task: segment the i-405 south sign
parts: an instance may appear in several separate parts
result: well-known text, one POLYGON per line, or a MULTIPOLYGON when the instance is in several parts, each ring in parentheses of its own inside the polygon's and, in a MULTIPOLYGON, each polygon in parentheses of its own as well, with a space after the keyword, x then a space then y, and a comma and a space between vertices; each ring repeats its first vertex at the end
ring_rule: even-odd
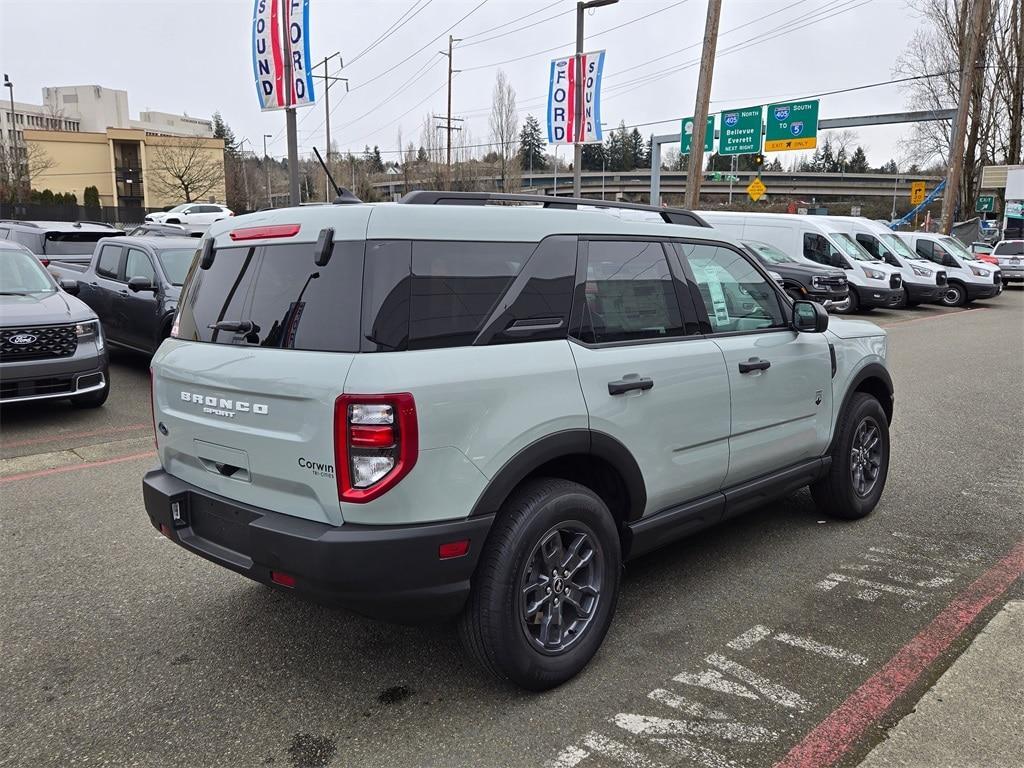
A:
POLYGON ((766 130, 764 151, 778 151, 812 149, 816 147, 819 105, 818 99, 768 105, 767 109, 766 130))

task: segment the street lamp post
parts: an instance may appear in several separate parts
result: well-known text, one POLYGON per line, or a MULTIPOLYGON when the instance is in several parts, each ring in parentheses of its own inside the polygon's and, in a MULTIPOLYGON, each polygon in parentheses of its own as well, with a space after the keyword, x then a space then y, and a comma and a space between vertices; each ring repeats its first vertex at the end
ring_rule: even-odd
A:
POLYGON ((241 161, 244 187, 246 210, 251 210, 251 202, 247 170, 243 148, 247 142, 251 145, 249 138, 243 138, 239 144, 239 154, 241 161))
POLYGON ((574 65, 576 69, 574 118, 574 161, 573 165, 574 177, 574 197, 581 197, 581 183, 582 143, 578 140, 582 134, 582 124, 584 113, 583 101, 584 87, 584 77, 582 59, 584 43, 584 10, 591 9, 617 3, 619 0, 579 0, 577 4, 576 23, 576 53, 574 65))
POLYGON ((21 165, 18 148, 17 135, 17 131, 15 123, 15 109, 13 91, 13 83, 5 72, 4 77, 4 87, 9 88, 10 104, 9 126, 11 134, 12 146, 12 169, 14 173, 15 196, 17 200, 21 190, 20 178, 21 180, 21 165))
POLYGON ((273 134, 263 134, 264 153, 263 162, 265 171, 266 181, 266 189, 268 206, 272 207, 272 201, 270 175, 269 160, 267 152, 267 138, 273 138, 273 134))
POLYGON ((898 168, 897 169, 897 173, 894 179, 893 196, 893 201, 892 206, 891 217, 890 221, 895 221, 897 217, 897 187, 899 179, 898 168))

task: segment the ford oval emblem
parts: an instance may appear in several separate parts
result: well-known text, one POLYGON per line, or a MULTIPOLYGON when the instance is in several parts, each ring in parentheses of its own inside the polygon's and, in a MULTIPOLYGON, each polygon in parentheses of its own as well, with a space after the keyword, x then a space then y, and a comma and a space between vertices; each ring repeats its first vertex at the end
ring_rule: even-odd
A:
POLYGON ((10 343, 18 345, 25 345, 34 343, 37 339, 37 336, 30 334, 17 334, 12 336, 8 339, 10 343))

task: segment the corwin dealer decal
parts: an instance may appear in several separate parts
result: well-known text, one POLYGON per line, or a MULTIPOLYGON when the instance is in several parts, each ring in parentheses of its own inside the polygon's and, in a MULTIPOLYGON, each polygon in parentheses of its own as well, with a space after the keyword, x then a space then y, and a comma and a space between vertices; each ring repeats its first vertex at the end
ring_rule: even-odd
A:
POLYGON ((308 459, 304 457, 299 457, 298 462, 298 466, 303 469, 307 470, 316 477, 331 478, 335 478, 335 472, 333 464, 319 462, 308 459))
POLYGON ((208 396, 183 391, 180 395, 182 401, 203 405, 203 413, 229 418, 234 418, 237 413, 251 413, 257 415, 267 415, 270 407, 266 404, 208 396))

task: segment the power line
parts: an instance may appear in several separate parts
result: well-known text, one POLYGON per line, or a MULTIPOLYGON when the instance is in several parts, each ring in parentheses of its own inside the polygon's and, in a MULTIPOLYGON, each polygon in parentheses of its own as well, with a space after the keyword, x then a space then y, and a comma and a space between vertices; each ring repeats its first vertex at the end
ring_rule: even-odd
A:
MULTIPOLYGON (((542 13, 557 5, 561 4, 565 0, 554 0, 556 1, 540 9, 487 29, 476 33, 465 35, 464 40, 472 40, 478 37, 502 28, 536 16, 538 13, 542 13)), ((564 15, 574 13, 576 9, 570 8, 545 19, 531 24, 525 27, 481 40, 473 42, 467 42, 461 47, 467 47, 489 41, 534 26, 564 15)))
POLYGON ((411 15, 408 15, 424 0, 417 0, 386 30, 365 48, 350 59, 349 66, 350 66, 375 48, 381 43, 400 29, 431 4, 434 0, 429 0, 411 15))

